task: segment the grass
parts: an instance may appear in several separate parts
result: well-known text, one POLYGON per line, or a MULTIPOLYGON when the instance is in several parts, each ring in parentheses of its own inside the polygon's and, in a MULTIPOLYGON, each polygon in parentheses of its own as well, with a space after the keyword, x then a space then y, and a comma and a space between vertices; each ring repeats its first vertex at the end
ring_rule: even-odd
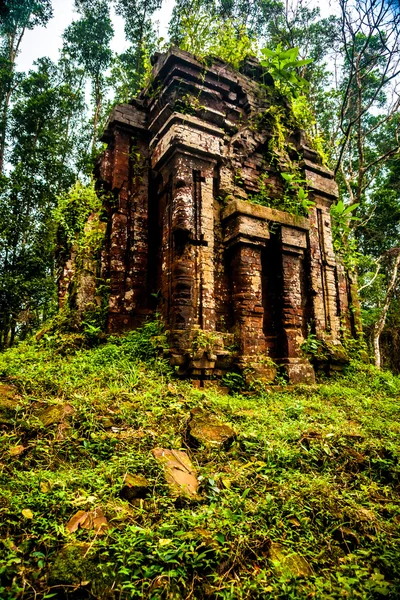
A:
POLYGON ((352 364, 344 375, 314 386, 301 386, 282 392, 259 391, 253 395, 227 395, 211 388, 200 390, 175 379, 166 362, 155 354, 151 338, 158 331, 151 323, 143 331, 112 339, 98 348, 74 351, 53 338, 22 344, 0 356, 0 377, 18 390, 18 405, 0 421, 0 599, 74 598, 122 599, 129 598, 176 599, 182 598, 371 599, 400 597, 400 504, 399 487, 400 379, 366 365, 352 364), (201 478, 201 500, 194 503, 176 502, 169 494, 163 473, 150 452, 156 446, 187 450, 201 478), (227 450, 187 447, 185 432, 191 408, 203 406, 237 431, 236 442, 227 450), (64 526, 78 510, 90 510, 101 506, 110 525, 103 535, 82 528, 70 535, 64 526), (128 502, 120 496, 125 473, 145 475, 152 487, 147 499, 128 502), (283 555, 306 559, 310 572, 298 575, 285 558, 274 562, 272 548, 279 548, 283 555), (50 406, 69 406, 69 414, 59 423, 43 424, 50 406))

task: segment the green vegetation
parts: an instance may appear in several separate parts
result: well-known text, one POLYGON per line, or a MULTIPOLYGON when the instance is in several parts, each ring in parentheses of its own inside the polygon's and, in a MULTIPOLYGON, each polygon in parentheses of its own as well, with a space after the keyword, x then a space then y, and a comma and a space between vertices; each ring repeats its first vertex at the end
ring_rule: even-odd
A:
MULTIPOLYGON (((260 60, 275 82, 264 89, 272 104, 250 127, 262 126, 271 132, 267 158, 288 164, 282 175, 282 198, 271 198, 267 173, 261 173, 259 191, 248 200, 305 216, 312 206, 301 170, 283 151, 288 136, 300 127, 308 131, 310 144, 336 173, 341 199, 331 208, 335 250, 353 276, 358 266, 365 329, 379 351, 380 335, 385 363, 400 371, 400 306, 398 278, 400 237, 399 98, 394 93, 399 75, 398 32, 400 16, 397 0, 340 1, 338 17, 321 18, 317 7, 272 1, 175 0, 168 40, 157 40, 152 18, 162 0, 134 0, 94 0, 76 0, 77 19, 65 28, 58 61, 40 58, 28 73, 19 72, 17 59, 25 32, 52 22, 52 0, 4 0, 0 14, 0 350, 15 345, 0 356, 0 600, 44 600, 48 598, 254 599, 397 600, 400 596, 399 408, 400 378, 360 362, 367 352, 363 341, 348 339, 343 346, 353 360, 343 373, 313 386, 290 387, 279 370, 274 388, 268 390, 245 373, 227 372, 222 381, 231 394, 216 387, 197 389, 177 379, 162 353, 166 337, 157 321, 119 338, 102 334, 109 282, 100 279, 95 264, 103 243, 102 203, 89 180, 101 145, 99 138, 113 103, 129 101, 149 80, 151 54, 175 44, 202 59, 205 77, 211 55, 237 68, 264 45, 260 60), (194 502, 172 499, 162 471, 150 452, 156 447, 188 450, 201 483, 200 498, 194 502), (92 277, 98 298, 79 316, 71 290, 68 304, 54 316, 57 259, 62 264, 72 250, 76 255, 78 272, 92 277), (236 430, 236 441, 228 448, 190 447, 186 427, 192 408, 203 407, 236 430), (70 534, 66 525, 77 512, 102 510, 107 526, 99 530, 80 527, 70 534), (127 500, 122 492, 127 474, 146 477, 150 485, 146 496, 127 500), (113 28, 110 7, 123 19, 128 49, 119 55, 111 51, 113 28), (327 64, 339 65, 334 77, 327 64)), ((301 349, 318 366, 319 359, 341 362, 344 357, 310 333, 301 349)), ((203 110, 200 94, 182 94, 180 109, 190 115, 203 110)), ((198 332, 192 350, 212 352, 219 337, 198 332)), ((131 147, 132 174, 139 180, 147 167, 137 147, 131 147)), ((244 184, 238 168, 235 184, 244 184)))
POLYGON ((285 172, 281 173, 284 186, 284 194, 280 197, 271 197, 270 192, 270 185, 268 182, 268 174, 262 175, 259 179, 259 190, 257 194, 249 196, 248 200, 253 203, 278 209, 299 216, 308 216, 309 211, 316 204, 309 199, 306 180, 302 177, 298 169, 295 164, 289 162, 292 168, 292 172, 285 172))
POLYGON ((49 338, 22 344, 0 355, 0 421, 0 596, 3 600, 61 598, 63 588, 70 598, 190 598, 359 599, 398 598, 400 593, 399 415, 400 379, 370 366, 354 363, 338 378, 312 386, 289 387, 284 392, 262 389, 249 396, 239 392, 229 396, 213 388, 199 390, 176 379, 155 346, 163 346, 163 335, 158 323, 149 323, 140 331, 113 338, 95 348, 60 352, 49 338), (170 497, 163 475, 150 451, 156 447, 188 450, 201 482, 201 499, 195 503, 177 502, 170 497), (238 437, 229 449, 188 448, 185 433, 187 419, 193 407, 203 407, 234 428, 238 437), (109 525, 101 535, 88 528, 68 533, 65 525, 78 510, 87 511, 101 508, 109 525), (143 500, 123 500, 121 491, 126 473, 144 475, 150 483, 149 494, 143 500), (15 386, 17 397, 7 396, 4 385, 15 386))

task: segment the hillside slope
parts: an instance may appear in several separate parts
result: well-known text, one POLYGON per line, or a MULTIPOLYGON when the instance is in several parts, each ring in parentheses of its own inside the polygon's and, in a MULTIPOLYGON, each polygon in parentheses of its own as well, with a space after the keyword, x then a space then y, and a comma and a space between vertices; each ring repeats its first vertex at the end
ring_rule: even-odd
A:
POLYGON ((400 598, 400 502, 399 489, 400 379, 364 365, 351 365, 345 375, 315 386, 229 395, 212 388, 196 389, 188 382, 179 382, 164 361, 156 355, 150 338, 156 332, 153 325, 92 349, 73 350, 65 340, 48 334, 39 342, 24 344, 0 356, 0 599, 89 598, 108 599, 143 598, 292 598, 392 598, 400 598), (165 478, 163 465, 154 459, 153 448, 185 450, 193 462, 200 485, 198 496, 189 500, 184 494, 173 494, 165 478), (188 420, 196 407, 204 410, 235 430, 236 438, 222 446, 214 444, 196 445, 187 433, 188 420))

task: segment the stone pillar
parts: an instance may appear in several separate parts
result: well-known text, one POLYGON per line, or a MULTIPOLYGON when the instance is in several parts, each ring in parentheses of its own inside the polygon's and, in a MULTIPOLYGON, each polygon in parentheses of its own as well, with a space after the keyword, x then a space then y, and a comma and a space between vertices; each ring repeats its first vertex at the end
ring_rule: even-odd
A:
POLYGON ((126 249, 127 253, 127 269, 123 305, 125 312, 129 314, 135 325, 139 325, 147 313, 146 307, 147 301, 148 239, 148 191, 149 179, 148 156, 148 146, 145 140, 136 137, 134 141, 134 150, 131 155, 130 193, 128 199, 128 225, 129 237, 126 249))
POLYGON ((233 248, 232 267, 232 274, 233 286, 232 295, 234 315, 241 355, 247 359, 263 354, 265 350, 265 341, 263 330, 262 279, 261 248, 256 246, 242 244, 238 244, 233 248))
POLYGON ((197 238, 199 253, 200 287, 200 297, 199 324, 202 329, 208 331, 215 330, 216 321, 215 308, 215 287, 214 244, 214 202, 212 169, 210 168, 207 172, 203 172, 205 176, 200 176, 200 181, 196 183, 200 185, 200 217, 199 222, 200 226, 197 238))
POLYGON ((320 159, 317 153, 306 147, 302 147, 305 154, 303 161, 304 172, 310 191, 310 198, 317 204, 310 212, 309 218, 311 223, 310 234, 310 250, 311 284, 313 295, 315 329, 318 336, 334 344, 339 344, 341 335, 340 328, 340 316, 339 287, 336 256, 333 249, 330 210, 331 205, 338 198, 338 189, 332 172, 327 169, 319 163, 320 159))
POLYGON ((170 323, 172 330, 189 329, 197 324, 198 284, 198 267, 196 257, 196 248, 188 241, 194 237, 196 229, 196 215, 194 199, 194 185, 192 169, 183 156, 178 155, 168 166, 168 171, 171 175, 172 187, 170 213, 171 243, 171 292, 170 323))
POLYGON ((128 240, 128 210, 129 178, 129 160, 131 133, 117 127, 115 131, 113 157, 114 164, 112 174, 112 190, 117 196, 116 206, 112 207, 111 228, 109 239, 109 268, 110 290, 108 327, 109 331, 121 330, 130 325, 128 317, 124 313, 123 305, 125 290, 125 280, 127 267, 126 260, 126 251, 128 240))
POLYGON ((307 247, 306 232, 282 226, 281 230, 282 250, 282 302, 283 354, 285 358, 281 361, 285 366, 290 383, 313 382, 315 378, 314 370, 309 362, 303 355, 301 348, 304 338, 304 308, 306 300, 303 296, 302 281, 304 281, 304 251, 307 247))

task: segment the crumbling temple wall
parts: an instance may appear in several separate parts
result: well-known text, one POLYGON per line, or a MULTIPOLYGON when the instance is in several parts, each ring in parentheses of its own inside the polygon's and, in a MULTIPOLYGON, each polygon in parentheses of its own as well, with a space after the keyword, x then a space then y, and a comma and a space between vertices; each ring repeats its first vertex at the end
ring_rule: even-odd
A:
MULTIPOLYGON (((337 197, 337 186, 331 172, 323 166, 319 154, 307 145, 305 135, 295 127, 287 128, 283 146, 275 111, 278 96, 271 78, 254 62, 248 61, 241 74, 217 59, 206 66, 184 51, 174 49, 155 57, 152 84, 135 99, 113 109, 104 136, 107 148, 99 163, 97 175, 99 185, 108 192, 106 242, 102 257, 103 276, 110 281, 108 331, 119 332, 138 327, 149 316, 160 313, 169 333, 170 359, 182 375, 201 380, 220 375, 233 368, 272 381, 278 365, 285 370, 291 382, 313 382, 315 372, 300 347, 310 332, 334 346, 339 346, 343 335, 355 334, 354 311, 350 310, 354 300, 349 278, 333 253, 330 207, 337 197), (281 174, 295 167, 307 183, 309 198, 314 203, 306 217, 255 203, 262 184, 276 207, 288 189, 281 174)), ((290 109, 280 98, 279 113, 281 121, 290 123, 290 109)))

